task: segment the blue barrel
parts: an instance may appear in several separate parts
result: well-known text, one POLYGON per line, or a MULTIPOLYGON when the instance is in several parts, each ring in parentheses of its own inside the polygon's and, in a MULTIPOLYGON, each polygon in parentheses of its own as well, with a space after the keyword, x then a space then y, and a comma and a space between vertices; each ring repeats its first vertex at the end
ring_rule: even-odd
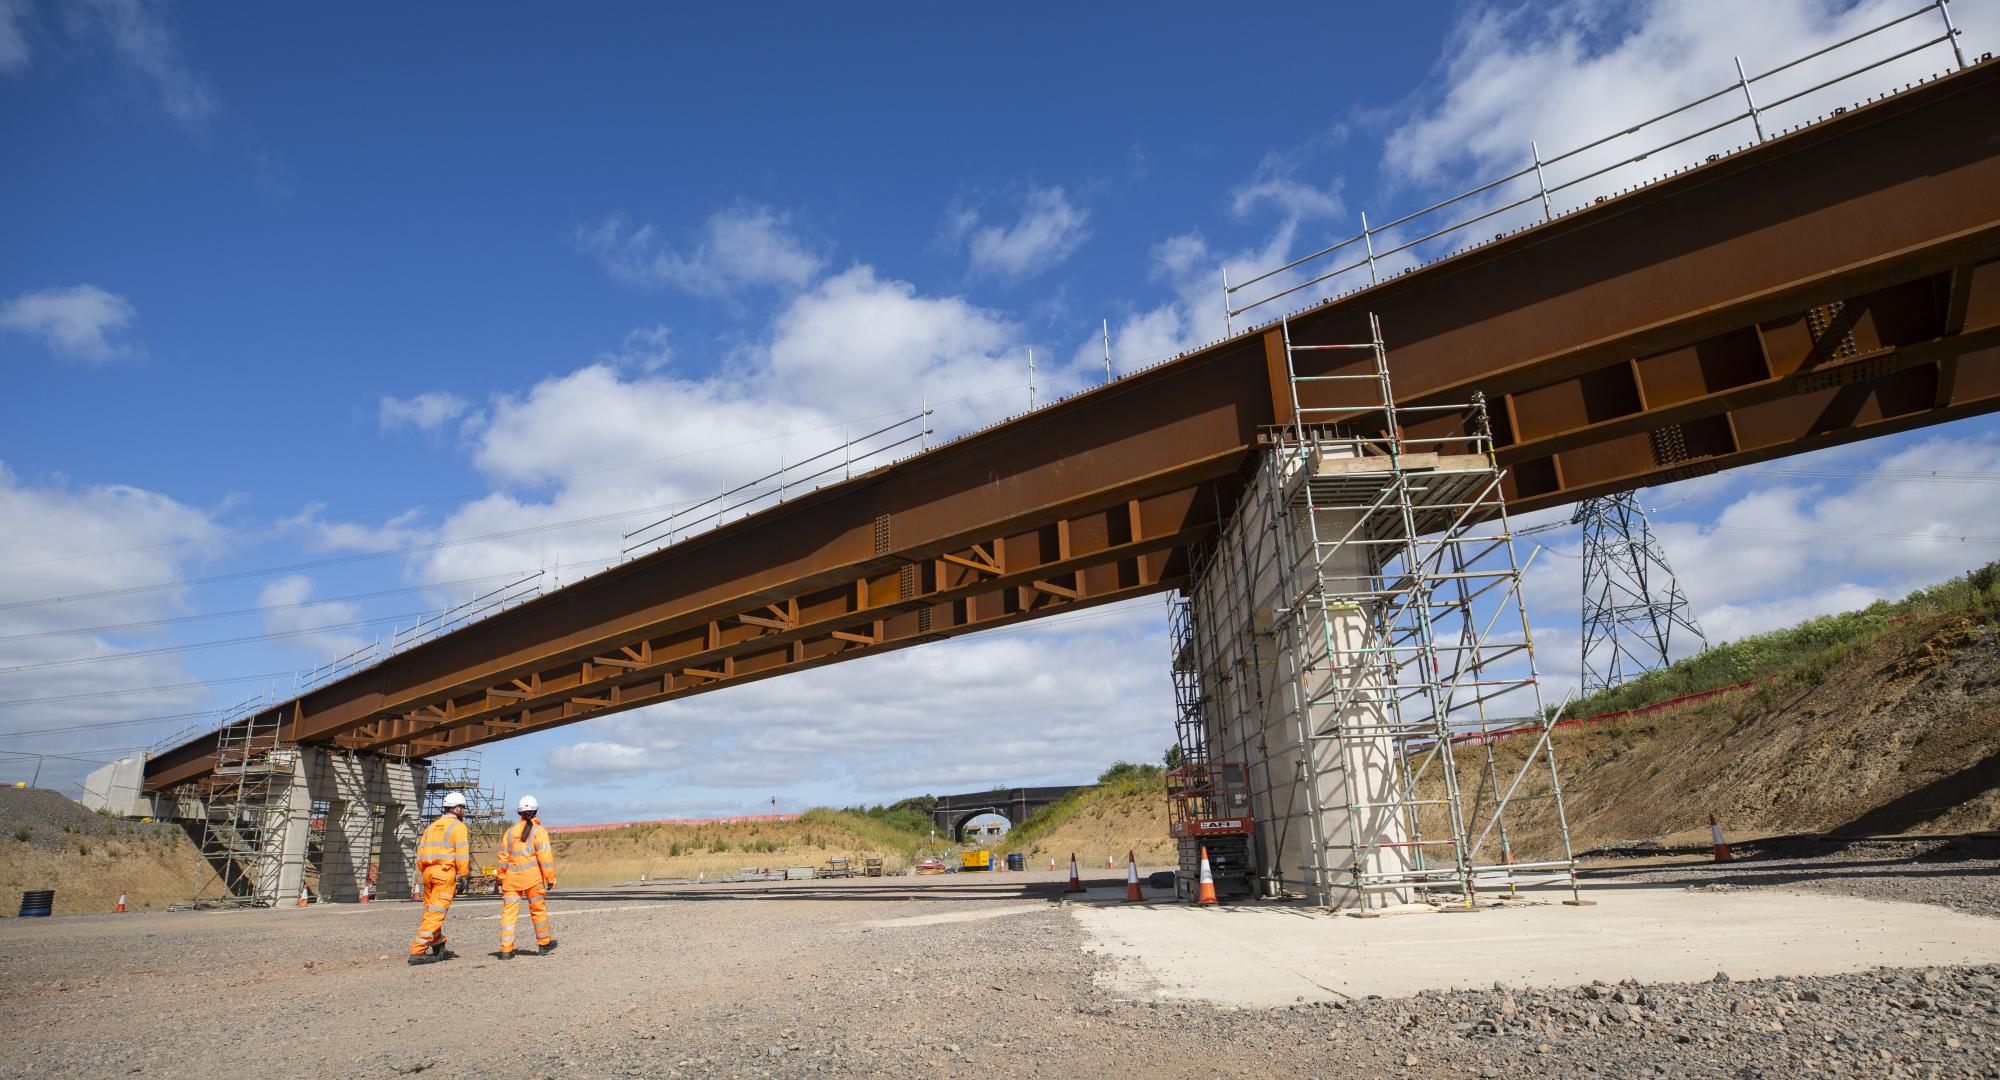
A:
POLYGON ((1011 853, 1006 856, 1006 862, 1007 870, 1017 872, 1025 870, 1025 856, 1021 853, 1011 853))
POLYGON ((52 915, 54 891, 50 890, 23 891, 19 912, 19 917, 48 917, 52 915))

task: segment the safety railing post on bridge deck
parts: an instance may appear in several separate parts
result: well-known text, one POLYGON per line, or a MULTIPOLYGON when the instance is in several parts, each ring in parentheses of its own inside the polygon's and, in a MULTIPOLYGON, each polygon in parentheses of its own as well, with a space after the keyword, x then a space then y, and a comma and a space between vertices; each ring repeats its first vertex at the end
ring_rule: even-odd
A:
POLYGON ((1368 287, 1381 283, 1377 264, 1539 200, 1545 224, 1554 221, 1553 196, 1659 154, 1748 120, 1757 144, 1770 138, 1764 120, 1773 110, 1934 46, 1947 43, 1952 51, 1953 70, 1965 69, 1966 61, 1947 0, 1929 0, 1919 7, 1780 64, 1757 75, 1748 75, 1740 57, 1734 57, 1736 76, 1726 87, 1545 159, 1531 140, 1532 163, 1518 170, 1371 229, 1364 211, 1362 232, 1232 284, 1226 266, 1222 273, 1226 336, 1235 337, 1235 319, 1282 298, 1298 294, 1365 267, 1369 273, 1368 287), (1760 105, 1752 89, 1755 84, 1931 13, 1942 22, 1942 32, 1760 105), (1730 95, 1741 94, 1746 108, 1727 117, 1554 184, 1549 183, 1544 167, 1561 164, 1730 95), (1441 226, 1377 253, 1373 240, 1446 209, 1499 190, 1531 174, 1536 178, 1536 191, 1441 226), (1262 296, 1237 300, 1245 290, 1322 259, 1360 242, 1367 249, 1362 256, 1262 296))

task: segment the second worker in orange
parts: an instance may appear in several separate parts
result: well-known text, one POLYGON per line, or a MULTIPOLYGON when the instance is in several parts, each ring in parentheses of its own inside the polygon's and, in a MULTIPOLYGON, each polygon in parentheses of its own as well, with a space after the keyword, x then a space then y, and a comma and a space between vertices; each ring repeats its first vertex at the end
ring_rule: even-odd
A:
POLYGON ((522 797, 518 805, 520 823, 507 829, 500 840, 498 858, 503 900, 500 933, 500 959, 505 960, 513 958, 520 903, 526 899, 539 951, 543 954, 552 953, 556 945, 543 896, 557 884, 552 847, 548 833, 538 820, 539 802, 530 795, 522 797))

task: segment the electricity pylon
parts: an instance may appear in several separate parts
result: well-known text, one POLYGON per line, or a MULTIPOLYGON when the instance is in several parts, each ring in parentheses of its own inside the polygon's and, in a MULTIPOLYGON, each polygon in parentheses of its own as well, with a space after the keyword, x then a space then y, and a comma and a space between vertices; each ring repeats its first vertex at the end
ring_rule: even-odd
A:
POLYGON ((1692 616, 1687 599, 1633 492, 1584 500, 1570 520, 1582 527, 1583 587, 1581 621, 1582 694, 1586 696, 1619 685, 1642 674, 1669 665, 1671 636, 1676 629, 1694 636, 1705 648, 1706 640, 1692 616))

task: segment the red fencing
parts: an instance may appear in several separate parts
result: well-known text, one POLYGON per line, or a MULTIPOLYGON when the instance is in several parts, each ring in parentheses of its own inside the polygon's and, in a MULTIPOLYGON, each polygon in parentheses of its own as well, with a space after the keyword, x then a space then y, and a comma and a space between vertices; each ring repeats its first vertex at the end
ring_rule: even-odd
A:
POLYGON ((727 825, 766 822, 787 822, 796 820, 802 815, 794 814, 747 815, 712 818, 686 818, 599 824, 575 825, 552 827, 546 830, 552 834, 567 834, 606 831, 653 825, 704 826, 709 825, 727 825))
MULTIPOLYGON (((1736 684, 1693 693, 1630 709, 1613 711, 1587 717, 1558 721, 1553 727, 1558 728, 1596 725, 1626 720, 1703 701, 1747 689, 1757 684, 1756 679, 1736 684)), ((1470 732, 1453 738, 1454 745, 1468 743, 1477 745, 1525 732, 1531 733, 1541 731, 1540 725, 1525 725, 1517 727, 1487 732, 1470 732)))

